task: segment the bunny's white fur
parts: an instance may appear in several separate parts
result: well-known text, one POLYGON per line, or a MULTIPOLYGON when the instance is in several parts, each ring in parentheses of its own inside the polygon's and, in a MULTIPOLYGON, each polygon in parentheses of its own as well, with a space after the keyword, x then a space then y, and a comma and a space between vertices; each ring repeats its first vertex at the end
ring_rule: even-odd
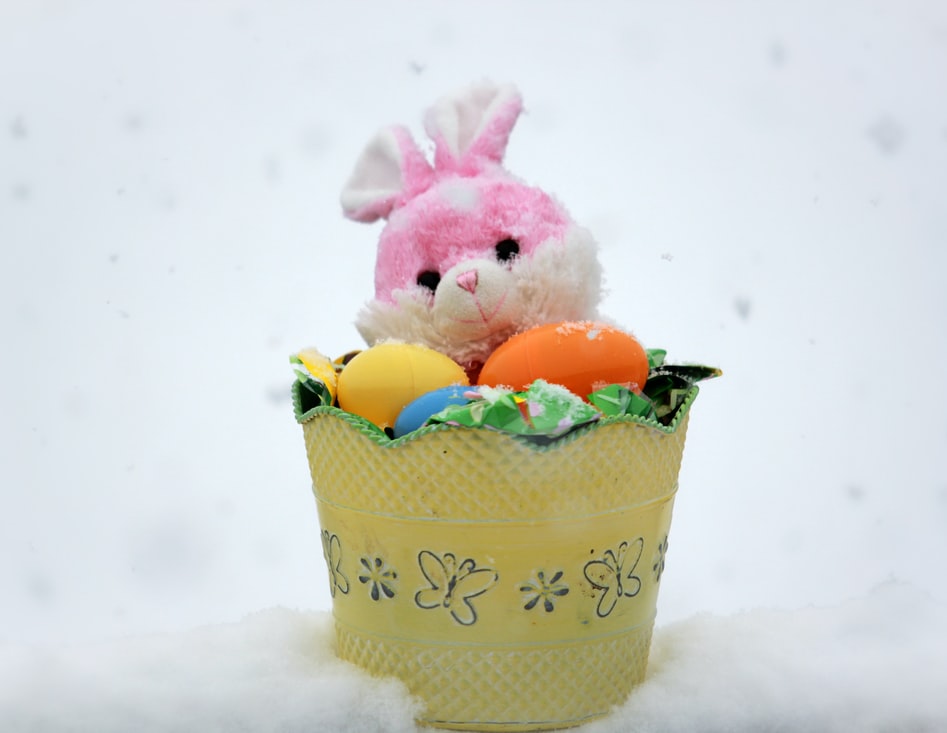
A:
POLYGON ((549 322, 595 319, 602 292, 602 276, 596 244, 589 232, 573 223, 565 209, 551 196, 509 174, 501 165, 508 138, 523 105, 515 88, 482 83, 437 103, 426 116, 426 130, 436 145, 432 166, 403 127, 383 129, 365 149, 341 197, 346 216, 361 221, 388 220, 379 240, 375 282, 377 296, 357 315, 356 326, 369 344, 392 338, 422 344, 446 354, 474 373, 494 349, 513 334, 549 322))

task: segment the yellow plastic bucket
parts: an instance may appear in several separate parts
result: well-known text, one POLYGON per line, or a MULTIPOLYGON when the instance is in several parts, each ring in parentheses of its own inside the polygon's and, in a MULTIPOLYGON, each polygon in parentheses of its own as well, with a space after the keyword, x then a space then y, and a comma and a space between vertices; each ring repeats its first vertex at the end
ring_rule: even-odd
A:
POLYGON ((333 601, 337 655, 376 675, 397 677, 424 703, 420 723, 457 730, 522 731, 569 727, 600 717, 625 700, 645 672, 690 406, 698 391, 694 386, 670 427, 635 418, 607 418, 544 446, 495 431, 441 425, 423 429, 396 441, 383 440, 359 419, 332 407, 317 407, 297 416, 303 427, 333 601))

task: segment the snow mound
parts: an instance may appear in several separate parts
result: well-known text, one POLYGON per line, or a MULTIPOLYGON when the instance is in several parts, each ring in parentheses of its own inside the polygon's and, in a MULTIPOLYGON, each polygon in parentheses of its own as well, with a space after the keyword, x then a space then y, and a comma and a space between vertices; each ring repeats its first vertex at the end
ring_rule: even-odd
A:
MULTIPOLYGON (((582 733, 717 731, 908 731, 947 730, 947 710, 942 703, 947 676, 947 617, 942 606, 911 586, 890 584, 840 606, 789 611, 752 611, 730 616, 701 615, 656 630, 647 680, 612 717, 581 727, 582 733)), ((99 733, 198 731, 202 733, 336 731, 356 733, 419 731, 412 718, 417 707, 398 681, 373 679, 332 656, 330 614, 273 609, 254 614, 239 623, 206 627, 181 634, 122 639, 101 644, 50 648, 0 647, 0 731, 95 731, 99 733)))
POLYGON ((323 612, 304 613, 274 608, 254 614, 238 623, 203 627, 185 633, 131 638, 99 644, 45 649, 0 649, 0 731, 117 733, 182 732, 220 733, 276 731, 287 733, 322 731, 384 732, 415 731, 413 702, 399 681, 373 679, 334 657, 331 647, 331 616, 323 612))

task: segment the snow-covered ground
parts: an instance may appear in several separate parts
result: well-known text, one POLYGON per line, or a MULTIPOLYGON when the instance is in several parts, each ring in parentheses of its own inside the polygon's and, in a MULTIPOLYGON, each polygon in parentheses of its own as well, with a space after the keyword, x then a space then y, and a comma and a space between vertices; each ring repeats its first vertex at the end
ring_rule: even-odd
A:
POLYGON ((361 345, 351 320, 371 290, 375 229, 343 220, 337 195, 363 145, 379 125, 402 121, 419 130, 421 113, 438 95, 483 77, 518 83, 528 106, 510 141, 508 168, 555 193, 600 240, 610 289, 603 311, 673 358, 719 364, 726 376, 705 386, 692 414, 649 679, 620 713, 588 730, 917 730, 946 728, 947 604, 947 400, 941 383, 947 371, 947 6, 935 0, 800 2, 605 2, 126 3, 94 1, 0 4, 0 439, 0 730, 412 730, 410 703, 395 684, 370 681, 331 658, 328 648, 329 593, 301 438, 288 401, 288 353, 310 343, 333 355, 361 345))
MULTIPOLYGON (((926 595, 905 585, 886 584, 864 597, 830 608, 755 611, 729 615, 704 614, 661 627, 653 642, 648 678, 613 715, 580 728, 585 733, 692 733, 696 731, 849 733, 857 730, 914 733, 942 731, 947 720, 943 697, 947 658, 947 614, 926 595)), ((335 731, 392 733, 420 731, 413 721, 414 703, 398 681, 374 679, 338 659, 331 652, 331 615, 270 608, 237 623, 219 624, 183 632, 48 649, 0 648, 0 729, 7 731, 73 731, 77 733, 278 731, 284 733, 335 731)))

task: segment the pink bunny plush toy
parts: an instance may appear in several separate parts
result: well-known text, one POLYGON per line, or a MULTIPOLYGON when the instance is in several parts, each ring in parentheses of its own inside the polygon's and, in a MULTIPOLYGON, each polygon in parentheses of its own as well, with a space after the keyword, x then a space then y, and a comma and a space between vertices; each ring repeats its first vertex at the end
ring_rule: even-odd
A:
POLYGON ((602 276, 595 242, 587 230, 576 225, 561 204, 548 194, 509 174, 501 164, 511 131, 522 110, 522 99, 515 88, 484 83, 438 101, 426 114, 425 129, 435 146, 432 165, 403 126, 381 129, 364 150, 340 198, 346 216, 360 222, 387 220, 379 238, 375 275, 375 297, 357 315, 356 326, 369 345, 389 339, 421 344, 448 355, 473 375, 495 348, 514 334, 545 323, 595 319, 602 290, 602 276))

